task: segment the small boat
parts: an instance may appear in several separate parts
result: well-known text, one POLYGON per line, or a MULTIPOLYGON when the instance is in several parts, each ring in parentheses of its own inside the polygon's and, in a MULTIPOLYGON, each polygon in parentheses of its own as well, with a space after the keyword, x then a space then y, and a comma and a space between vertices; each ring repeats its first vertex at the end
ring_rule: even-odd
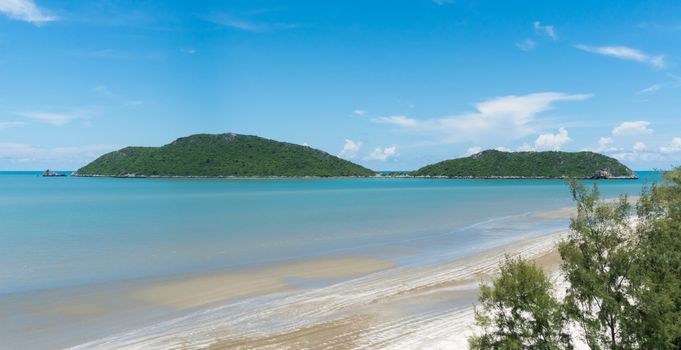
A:
POLYGON ((68 175, 64 174, 57 173, 48 169, 41 175, 44 177, 63 177, 68 175))

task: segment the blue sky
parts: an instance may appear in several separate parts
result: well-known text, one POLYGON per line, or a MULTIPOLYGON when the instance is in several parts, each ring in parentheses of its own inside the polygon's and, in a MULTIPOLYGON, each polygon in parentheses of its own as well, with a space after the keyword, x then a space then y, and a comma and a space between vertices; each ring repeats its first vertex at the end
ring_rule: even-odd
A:
POLYGON ((491 148, 507 150, 591 150, 606 153, 639 170, 681 165, 681 2, 675 1, 415 1, 100 1, 0 0, 0 170, 57 168, 74 170, 104 153, 127 145, 158 146, 188 134, 233 132, 310 145, 378 170, 409 169, 491 148))

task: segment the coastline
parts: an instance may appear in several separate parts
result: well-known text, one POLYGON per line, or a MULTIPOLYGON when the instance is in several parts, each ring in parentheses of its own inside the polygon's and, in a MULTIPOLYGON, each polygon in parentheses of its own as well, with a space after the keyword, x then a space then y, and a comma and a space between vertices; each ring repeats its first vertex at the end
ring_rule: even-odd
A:
MULTIPOLYGON (((202 293, 186 295, 186 286, 207 287, 206 281, 186 280, 164 285, 152 286, 144 292, 145 302, 158 303, 167 307, 190 308, 211 305, 209 309, 201 308, 185 316, 139 329, 110 336, 74 347, 72 349, 167 349, 290 348, 320 347, 347 348, 395 348, 431 346, 436 343, 458 346, 466 345, 466 336, 472 332, 472 306, 477 299, 479 283, 489 280, 506 254, 533 259, 548 272, 557 270, 558 262, 555 246, 565 232, 558 232, 534 238, 524 239, 467 257, 429 266, 415 267, 391 267, 360 273, 349 279, 312 288, 250 289, 257 292, 237 298, 228 298, 226 303, 207 302, 202 293), (163 290, 194 299, 178 301, 159 292, 163 290), (443 337, 434 343, 433 337, 443 337)), ((319 261, 312 260, 293 268, 297 270, 319 265, 319 261)), ((250 279, 263 271, 230 278, 250 279)), ((322 273, 322 277, 338 277, 338 272, 322 273)), ((220 280, 220 274, 205 278, 220 280)), ((320 275, 310 275, 312 281, 320 275)), ((287 269, 285 274, 296 273, 287 269)))
MULTIPOLYGON (((79 236, 122 242, 139 236, 119 248, 128 256, 123 269, 111 269, 106 278, 88 279, 88 270, 69 269, 70 276, 80 273, 87 278, 51 287, 11 291, 0 303, 0 336, 9 346, 26 349, 61 348, 142 349, 263 347, 268 348, 394 348, 463 347, 473 327, 472 306, 478 300, 479 284, 495 272, 505 253, 525 255, 552 272, 558 264, 553 248, 573 211, 561 182, 489 182, 397 181, 280 181, 286 186, 260 186, 257 182, 128 181, 56 181, 74 195, 58 202, 41 194, 56 183, 38 181, 46 190, 36 191, 36 200, 28 201, 19 196, 7 203, 34 211, 36 201, 59 218, 75 213, 92 219, 81 223, 89 231, 79 236), (277 256, 279 246, 295 243, 294 238, 318 249, 302 249, 277 256), (186 269, 156 268, 171 265, 180 259, 210 263, 186 269), (187 207, 191 213, 211 213, 182 226, 187 207), (114 215, 112 221, 102 221, 99 213, 115 210, 135 216, 114 215), (301 213, 286 231, 280 225, 292 212, 301 213), (322 220, 301 226, 311 215, 322 220), (239 240, 223 239, 225 233, 234 233, 239 240), (268 223, 251 227, 233 223, 268 223), (91 191, 105 183, 104 191, 91 191), (358 199, 366 201, 356 210, 358 199), (157 218, 143 226, 146 218, 157 218), (110 273, 122 271, 122 278, 110 273)), ((613 182, 604 186, 608 197, 624 192, 637 193, 630 184, 613 182)), ((116 245, 77 246, 73 248, 109 254, 116 245)), ((97 253, 99 261, 121 261, 112 253, 108 259, 97 253)), ((36 179, 26 177, 20 186, 34 186, 36 179)), ((62 237, 48 232, 35 238, 62 237)))
POLYGON ((151 179, 233 179, 237 180, 242 179, 275 179, 279 180, 284 179, 358 179, 387 178, 410 179, 441 179, 464 180, 566 180, 570 179, 583 180, 637 180, 640 178, 636 175, 628 176, 615 176, 598 179, 591 177, 546 177, 534 176, 530 177, 526 176, 488 176, 484 177, 468 176, 429 176, 421 175, 417 176, 405 175, 394 175, 396 176, 378 174, 373 176, 231 176, 227 175, 223 176, 184 176, 162 175, 138 175, 134 174, 118 175, 86 174, 79 174, 73 173, 68 176, 86 178, 90 177, 95 178, 151 179))

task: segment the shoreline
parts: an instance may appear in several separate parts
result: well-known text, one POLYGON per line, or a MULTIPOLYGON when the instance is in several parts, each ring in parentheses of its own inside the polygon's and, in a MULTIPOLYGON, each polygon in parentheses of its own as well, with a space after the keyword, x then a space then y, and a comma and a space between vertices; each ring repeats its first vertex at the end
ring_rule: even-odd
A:
POLYGON ((228 175, 222 176, 184 176, 162 175, 111 175, 89 174, 73 174, 63 176, 90 178, 111 178, 134 179, 233 179, 237 180, 260 179, 264 180, 271 179, 365 179, 384 178, 407 179, 440 179, 463 180, 566 180, 570 179, 583 180, 638 180, 639 176, 616 176, 605 178, 581 177, 551 177, 529 176, 488 176, 484 177, 468 176, 425 176, 397 175, 393 176, 389 175, 359 176, 232 176, 228 175))
MULTIPOLYGON (((182 348, 213 349, 269 347, 274 348, 297 348, 331 346, 335 348, 401 348, 406 341, 413 345, 417 339, 431 339, 434 323, 456 333, 468 334, 471 325, 472 305, 477 299, 479 283, 488 279, 497 270, 499 262, 507 254, 533 259, 549 272, 557 267, 555 245, 565 232, 557 232, 533 238, 528 238, 462 258, 429 266, 411 267, 390 267, 358 275, 347 280, 319 287, 296 289, 282 289, 262 294, 252 294, 243 298, 227 299, 227 303, 168 303, 161 294, 153 292, 146 297, 160 296, 161 304, 167 307, 189 307, 212 305, 209 309, 200 309, 186 316, 131 331, 113 335, 74 347, 72 349, 165 349, 182 348), (416 335, 411 329, 416 319, 423 328, 420 335, 416 335), (450 322, 456 323, 456 331, 452 330, 450 322)), ((180 285, 165 285, 160 288, 182 294, 188 290, 181 285, 209 286, 202 281, 179 281, 180 285)), ((453 344, 465 344, 465 338, 445 340, 453 344)), ((309 261, 311 267, 319 262, 309 261)))
MULTIPOLYGON (((533 237, 520 237, 497 246, 472 250, 463 257, 417 265, 402 265, 380 253, 338 256, 334 258, 307 258, 253 267, 233 268, 169 276, 149 277, 94 286, 101 291, 89 292, 90 286, 66 288, 53 297, 48 290, 40 291, 27 311, 37 315, 47 313, 65 328, 46 330, 55 334, 49 345, 58 344, 75 349, 217 349, 265 347, 318 348, 331 341, 334 348, 421 348, 431 346, 433 336, 451 348, 466 346, 466 337, 473 329, 472 306, 477 300, 480 283, 495 273, 504 254, 520 255, 533 260, 549 274, 557 269, 559 261, 554 247, 565 232, 541 226, 543 233, 533 237)), ((572 206, 525 214, 535 222, 539 219, 568 218, 574 214, 572 206)), ((29 327, 39 337, 47 334, 41 323, 23 323, 14 328, 29 327)), ((46 347, 30 338, 36 345, 22 347, 28 349, 46 347)), ((19 296, 13 296, 12 300, 27 303, 19 296)), ((5 300, 0 306, 9 305, 12 301, 5 300)))

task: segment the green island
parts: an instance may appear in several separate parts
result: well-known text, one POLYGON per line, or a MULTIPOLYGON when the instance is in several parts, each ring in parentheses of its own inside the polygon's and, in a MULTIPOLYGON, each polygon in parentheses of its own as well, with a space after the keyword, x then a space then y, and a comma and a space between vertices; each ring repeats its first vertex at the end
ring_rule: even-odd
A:
POLYGON ((534 179, 549 178, 606 179, 633 179, 637 178, 633 171, 615 159, 604 155, 591 152, 564 152, 556 151, 534 152, 506 152, 495 150, 487 150, 467 157, 443 161, 423 167, 410 174, 419 177, 475 178, 530 178, 534 179))
POLYGON ((180 138, 171 143, 161 147, 127 147, 104 155, 76 171, 73 175, 80 176, 145 177, 330 177, 359 177, 374 176, 376 172, 311 147, 276 141, 255 136, 226 133, 224 134, 199 134, 180 138))
POLYGON ((507 152, 489 150, 467 157, 438 162, 411 172, 389 172, 379 173, 322 151, 306 146, 272 140, 256 136, 225 133, 221 134, 199 134, 180 138, 167 145, 159 147, 127 147, 104 155, 76 171, 74 175, 81 176, 138 177, 367 177, 371 176, 390 177, 463 178, 521 178, 545 179, 564 178, 593 179, 634 179, 637 175, 633 171, 615 159, 592 152, 507 152))

